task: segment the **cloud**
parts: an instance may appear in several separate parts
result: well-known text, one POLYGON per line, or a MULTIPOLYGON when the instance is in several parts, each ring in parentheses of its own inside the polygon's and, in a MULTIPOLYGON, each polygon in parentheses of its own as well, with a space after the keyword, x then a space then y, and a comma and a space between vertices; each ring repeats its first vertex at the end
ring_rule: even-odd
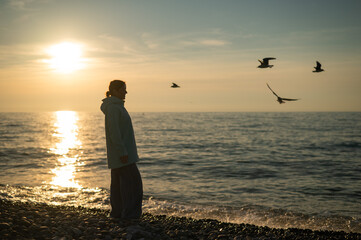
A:
POLYGON ((222 40, 212 39, 202 39, 200 40, 189 40, 181 41, 181 44, 184 46, 203 47, 222 47, 230 44, 230 42, 222 40))
POLYGON ((10 67, 21 66, 25 67, 26 66, 31 65, 37 62, 41 55, 41 53, 38 49, 38 47, 36 47, 28 45, 0 45, 0 69, 2 69, 10 67))
POLYGON ((159 47, 159 43, 153 40, 151 34, 147 33, 143 33, 141 37, 145 45, 150 49, 157 49, 159 47))
POLYGON ((35 0, 9 0, 8 2, 9 6, 13 8, 14 9, 20 10, 24 10, 28 8, 26 7, 34 1, 35 0))
POLYGON ((231 37, 230 35, 225 33, 218 29, 211 29, 207 30, 198 32, 186 32, 174 35, 164 35, 153 33, 143 33, 141 36, 142 43, 151 50, 171 49, 173 51, 176 49, 183 51, 185 46, 200 47, 221 47, 230 44, 229 38, 231 37))
POLYGON ((198 59, 203 59, 209 53, 209 49, 219 52, 220 55, 225 52, 229 53, 229 48, 224 46, 231 45, 230 36, 231 35, 212 29, 208 31, 192 32, 188 32, 170 35, 166 35, 158 33, 143 32, 141 34, 121 36, 110 33, 104 33, 98 36, 98 40, 91 45, 96 46, 92 51, 93 56, 103 62, 141 63, 158 62, 173 62, 186 61, 198 59))
POLYGON ((104 52, 112 52, 118 54, 132 55, 136 55, 140 54, 140 48, 136 41, 111 35, 107 34, 102 34, 97 37, 102 41, 101 44, 97 43, 102 46, 101 47, 97 49, 104 52))
POLYGON ((199 41, 200 44, 206 46, 223 46, 229 44, 227 41, 212 39, 207 39, 199 41))
POLYGON ((92 56, 96 61, 106 63, 104 64, 127 63, 142 63, 152 61, 153 56, 149 53, 149 47, 145 46, 140 39, 132 39, 121 37, 116 36, 108 34, 101 34, 95 42, 91 43, 92 47, 89 51, 92 56))
POLYGON ((51 0, 8 0, 8 2, 7 2, 10 7, 16 10, 34 10, 30 8, 30 5, 34 5, 40 3, 46 3, 50 1, 51 0))

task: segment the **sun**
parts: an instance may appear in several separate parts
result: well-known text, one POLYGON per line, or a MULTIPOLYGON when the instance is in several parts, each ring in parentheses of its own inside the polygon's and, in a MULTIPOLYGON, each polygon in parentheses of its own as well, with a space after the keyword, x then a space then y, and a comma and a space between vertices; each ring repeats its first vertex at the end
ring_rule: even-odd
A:
POLYGON ((82 45, 76 43, 68 42, 63 42, 52 46, 47 49, 46 53, 52 58, 44 60, 49 64, 49 67, 60 73, 71 73, 77 70, 81 69, 85 67, 85 61, 82 57, 83 49, 82 45))

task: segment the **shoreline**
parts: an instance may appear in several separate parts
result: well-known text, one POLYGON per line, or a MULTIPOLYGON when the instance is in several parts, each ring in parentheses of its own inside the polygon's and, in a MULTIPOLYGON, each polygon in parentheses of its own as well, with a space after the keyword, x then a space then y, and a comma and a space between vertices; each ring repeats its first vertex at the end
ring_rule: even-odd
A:
POLYGON ((144 212, 139 222, 128 223, 116 221, 107 217, 109 211, 106 210, 67 206, 59 206, 36 203, 23 203, 0 199, 0 239, 57 239, 61 240, 74 239, 232 239, 236 240, 247 239, 247 240, 256 239, 361 239, 361 233, 351 233, 331 231, 314 231, 306 229, 298 229, 294 228, 286 229, 278 229, 247 224, 241 224, 225 223, 209 219, 195 219, 183 217, 177 217, 162 215, 154 215, 144 212))

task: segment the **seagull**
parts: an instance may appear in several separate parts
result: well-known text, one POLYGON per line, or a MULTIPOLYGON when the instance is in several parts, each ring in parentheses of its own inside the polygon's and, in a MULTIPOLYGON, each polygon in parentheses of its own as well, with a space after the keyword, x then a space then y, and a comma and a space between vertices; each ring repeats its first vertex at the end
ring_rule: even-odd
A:
POLYGON ((277 98, 277 101, 281 104, 286 102, 283 101, 296 101, 299 99, 292 99, 279 97, 270 87, 267 83, 267 85, 268 87, 277 98))
POLYGON ((325 70, 321 68, 321 63, 317 61, 316 60, 316 64, 317 64, 315 68, 314 66, 315 70, 312 72, 321 72, 325 70))
POLYGON ((170 87, 173 88, 180 88, 180 86, 175 83, 171 83, 174 84, 170 87))
POLYGON ((259 60, 258 61, 262 64, 257 67, 259 68, 272 68, 273 66, 274 65, 269 65, 269 60, 272 60, 277 58, 269 57, 267 58, 263 58, 263 61, 259 60))

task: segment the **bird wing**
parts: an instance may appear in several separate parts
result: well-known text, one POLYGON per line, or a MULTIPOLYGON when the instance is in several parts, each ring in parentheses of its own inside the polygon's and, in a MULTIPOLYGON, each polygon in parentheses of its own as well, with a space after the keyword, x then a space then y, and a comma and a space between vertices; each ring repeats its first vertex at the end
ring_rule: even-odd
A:
POLYGON ((262 64, 264 63, 260 60, 257 60, 262 64))
POLYGON ((321 68, 321 63, 317 61, 316 62, 317 66, 315 67, 319 69, 321 68))
POLYGON ((292 99, 286 98, 282 98, 282 100, 289 101, 296 101, 300 99, 292 99))
POLYGON ((268 58, 263 58, 263 61, 264 65, 268 65, 269 64, 269 60, 272 60, 276 58, 270 57, 266 57, 268 58))
POLYGON ((268 88, 272 91, 272 92, 275 96, 279 97, 271 88, 267 83, 268 88))

